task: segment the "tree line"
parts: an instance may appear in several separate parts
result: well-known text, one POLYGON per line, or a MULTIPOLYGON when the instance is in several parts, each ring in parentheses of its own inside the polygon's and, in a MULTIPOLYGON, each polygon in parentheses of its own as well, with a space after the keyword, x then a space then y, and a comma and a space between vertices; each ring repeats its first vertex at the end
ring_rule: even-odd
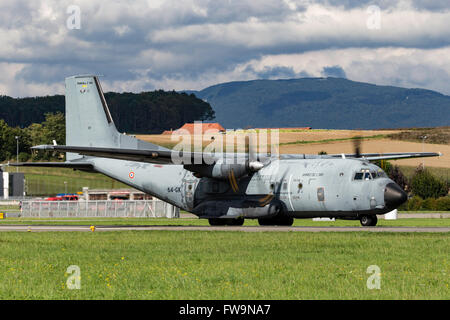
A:
POLYGON ((43 144, 51 144, 54 139, 59 144, 65 145, 65 117, 63 113, 58 112, 56 113, 47 113, 44 115, 45 119, 42 123, 33 123, 27 127, 23 128, 9 126, 4 119, 0 119, 0 162, 11 160, 16 161, 17 153, 18 150, 19 162, 24 162, 30 160, 47 160, 58 159, 59 155, 48 153, 36 153, 32 154, 30 147, 43 144))
MULTIPOLYGON (((214 120, 215 113, 210 104, 198 98, 193 94, 180 93, 173 91, 158 90, 153 92, 131 93, 127 92, 123 93, 107 92, 105 97, 117 128, 120 132, 135 133, 160 133, 166 130, 179 128, 186 122, 214 120)), ((26 128, 35 123, 43 123, 46 119, 46 113, 65 113, 65 99, 63 95, 27 98, 14 98, 6 96, 0 96, 0 118, 10 127, 26 128)))

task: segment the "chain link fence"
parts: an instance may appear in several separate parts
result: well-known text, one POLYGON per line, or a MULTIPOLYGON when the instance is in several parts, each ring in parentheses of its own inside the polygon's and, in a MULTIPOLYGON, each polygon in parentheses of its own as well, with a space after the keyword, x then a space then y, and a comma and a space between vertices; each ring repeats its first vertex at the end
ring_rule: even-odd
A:
POLYGON ((163 218, 180 218, 179 208, 157 199, 151 200, 121 201, 119 200, 108 201, 22 201, 20 217, 51 218, 82 217, 92 218, 107 217, 163 218))

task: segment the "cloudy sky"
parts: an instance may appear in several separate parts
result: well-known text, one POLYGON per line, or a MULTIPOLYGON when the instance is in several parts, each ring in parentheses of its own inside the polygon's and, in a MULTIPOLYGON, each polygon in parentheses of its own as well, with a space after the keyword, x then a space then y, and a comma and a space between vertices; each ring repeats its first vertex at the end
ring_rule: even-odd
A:
POLYGON ((402 0, 398 1, 336 0, 136 0, 45 0, 1 0, 0 8, 0 94, 18 97, 64 93, 64 77, 76 74, 100 74, 105 91, 125 91, 201 89, 222 82, 242 80, 333 76, 377 84, 427 88, 450 94, 450 4, 448 0, 402 0))

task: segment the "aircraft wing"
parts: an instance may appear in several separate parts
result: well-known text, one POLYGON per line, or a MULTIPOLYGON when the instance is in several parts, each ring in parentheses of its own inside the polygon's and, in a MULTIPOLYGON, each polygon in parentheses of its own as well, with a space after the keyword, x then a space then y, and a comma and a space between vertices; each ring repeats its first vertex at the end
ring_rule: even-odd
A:
MULTIPOLYGON (((216 156, 206 153, 185 152, 172 150, 152 150, 132 149, 93 147, 70 146, 50 145, 40 145, 32 148, 36 150, 41 150, 65 152, 77 153, 82 155, 133 161, 160 164, 189 164, 198 163, 200 158, 201 164, 212 164, 217 160, 216 156)), ((412 158, 431 157, 441 156, 441 153, 425 152, 409 152, 407 153, 368 153, 356 155, 357 154, 342 154, 320 155, 292 154, 281 154, 279 159, 303 159, 326 158, 340 158, 357 159, 370 161, 383 160, 391 160, 412 158)))
MULTIPOLYGON (((358 158, 356 154, 344 154, 345 158, 354 158, 364 160, 372 161, 381 160, 394 160, 412 158, 433 157, 442 156, 442 153, 426 152, 408 152, 406 153, 370 153, 360 154, 358 158)), ((343 154, 333 154, 332 157, 336 158, 343 157, 343 154)))
POLYGON ((31 148, 35 150, 40 150, 66 152, 76 153, 82 155, 99 157, 133 161, 160 164, 190 164, 198 162, 199 160, 203 163, 206 161, 214 162, 214 158, 212 155, 205 153, 186 152, 171 150, 152 150, 132 149, 114 148, 92 147, 69 146, 51 145, 42 145, 31 148))
POLYGON ((392 160, 412 158, 431 157, 442 156, 442 153, 426 152, 408 152, 406 153, 365 153, 357 155, 358 154, 336 154, 322 155, 300 154, 280 154, 279 157, 286 160, 291 159, 317 159, 334 158, 338 158, 357 159, 370 161, 383 160, 392 160))

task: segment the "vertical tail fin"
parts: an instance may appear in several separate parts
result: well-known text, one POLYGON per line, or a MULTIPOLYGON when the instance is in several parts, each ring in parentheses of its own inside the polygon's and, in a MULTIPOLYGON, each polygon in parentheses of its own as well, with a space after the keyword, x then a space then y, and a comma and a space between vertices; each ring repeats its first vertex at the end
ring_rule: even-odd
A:
MULTIPOLYGON (((126 148, 141 149, 166 149, 159 146, 148 143, 119 133, 117 130, 107 105, 98 77, 88 75, 86 76, 74 76, 66 78, 65 82, 66 90, 66 145, 71 146, 103 147, 118 148, 122 147, 126 148)), ((67 153, 67 160, 72 160, 82 157, 77 154, 67 153)))

